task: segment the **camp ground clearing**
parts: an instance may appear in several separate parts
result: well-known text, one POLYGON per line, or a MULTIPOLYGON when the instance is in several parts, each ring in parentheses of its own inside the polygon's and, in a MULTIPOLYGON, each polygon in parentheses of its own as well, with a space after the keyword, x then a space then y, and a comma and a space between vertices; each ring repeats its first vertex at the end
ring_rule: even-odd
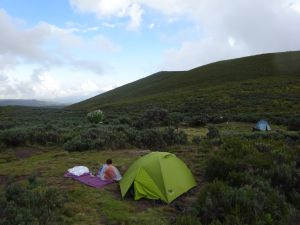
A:
MULTIPOLYGON (((0 186, 2 190, 9 182, 16 182, 25 185, 28 183, 28 178, 34 176, 37 180, 37 182, 47 186, 53 186, 65 191, 68 194, 69 198, 64 207, 64 217, 72 224, 175 224, 177 215, 185 215, 186 209, 191 209, 197 198, 198 193, 205 184, 204 177, 206 163, 209 156, 220 148, 216 143, 203 140, 200 145, 196 145, 191 143, 183 146, 178 145, 164 150, 175 154, 187 164, 197 181, 197 186, 176 199, 170 204, 159 202, 154 200, 144 199, 136 201, 129 196, 122 200, 119 185, 115 183, 99 190, 81 184, 70 179, 62 178, 65 171, 75 165, 86 165, 92 172, 96 173, 100 164, 104 162, 108 158, 112 158, 117 166, 123 174, 133 162, 141 156, 148 154, 151 150, 133 149, 74 152, 68 152, 55 147, 19 147, 6 149, 0 153, 0 186)), ((253 135, 251 128, 256 124, 252 123, 231 122, 218 124, 217 126, 222 136, 230 136, 253 135)), ((189 141, 195 136, 199 136, 204 139, 207 133, 207 127, 199 128, 190 128, 186 127, 182 128, 187 132, 189 141)), ((271 125, 273 130, 277 130, 286 131, 286 126, 281 126, 271 125)), ((276 145, 282 141, 271 143, 273 142, 261 140, 268 146, 276 145)))

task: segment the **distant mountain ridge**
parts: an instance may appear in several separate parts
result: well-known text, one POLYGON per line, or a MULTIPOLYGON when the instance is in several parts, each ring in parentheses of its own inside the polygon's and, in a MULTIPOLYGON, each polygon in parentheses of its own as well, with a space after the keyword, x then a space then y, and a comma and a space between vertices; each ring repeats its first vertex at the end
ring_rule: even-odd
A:
POLYGON ((65 104, 59 103, 47 101, 43 101, 32 99, 0 99, 0 106, 20 106, 37 107, 62 107, 67 105, 65 104))
POLYGON ((273 53, 252 56, 229 60, 222 61, 198 67, 188 71, 159 72, 144 78, 78 103, 67 108, 74 109, 92 110, 98 108, 110 113, 132 113, 142 111, 150 107, 162 107, 171 111, 182 112, 186 112, 194 114, 205 113, 271 113, 284 113, 289 112, 300 113, 300 51, 293 52, 273 53))

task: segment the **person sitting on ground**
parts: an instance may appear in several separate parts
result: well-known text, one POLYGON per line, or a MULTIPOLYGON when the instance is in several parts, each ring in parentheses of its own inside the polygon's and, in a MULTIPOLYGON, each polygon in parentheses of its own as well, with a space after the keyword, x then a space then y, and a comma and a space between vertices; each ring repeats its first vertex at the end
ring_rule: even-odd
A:
POLYGON ((102 180, 111 180, 118 181, 122 179, 122 177, 119 171, 116 167, 112 165, 112 159, 107 159, 106 162, 106 164, 102 165, 103 166, 99 169, 98 176, 102 180))

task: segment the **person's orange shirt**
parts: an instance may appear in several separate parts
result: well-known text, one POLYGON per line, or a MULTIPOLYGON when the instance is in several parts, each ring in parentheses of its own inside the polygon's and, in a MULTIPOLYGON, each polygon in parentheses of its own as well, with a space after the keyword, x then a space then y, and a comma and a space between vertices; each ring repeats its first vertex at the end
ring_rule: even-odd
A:
POLYGON ((108 165, 107 169, 104 171, 104 178, 107 180, 114 180, 116 175, 115 172, 115 171, 112 165, 108 165))

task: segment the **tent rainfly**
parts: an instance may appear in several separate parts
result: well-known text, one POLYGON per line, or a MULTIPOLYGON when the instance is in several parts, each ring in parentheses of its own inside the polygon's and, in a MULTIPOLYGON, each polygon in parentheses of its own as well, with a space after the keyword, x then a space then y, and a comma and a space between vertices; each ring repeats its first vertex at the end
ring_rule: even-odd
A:
POLYGON ((263 131, 270 131, 271 129, 270 125, 269 124, 266 120, 262 120, 258 121, 255 127, 256 130, 263 131))
POLYGON ((134 162, 126 172, 120 182, 121 195, 124 198, 127 192, 133 187, 134 199, 137 200, 141 198, 160 199, 165 202, 169 203, 190 189, 196 186, 195 180, 191 172, 183 161, 182 161, 173 154, 166 152, 152 152, 140 158, 134 162))

